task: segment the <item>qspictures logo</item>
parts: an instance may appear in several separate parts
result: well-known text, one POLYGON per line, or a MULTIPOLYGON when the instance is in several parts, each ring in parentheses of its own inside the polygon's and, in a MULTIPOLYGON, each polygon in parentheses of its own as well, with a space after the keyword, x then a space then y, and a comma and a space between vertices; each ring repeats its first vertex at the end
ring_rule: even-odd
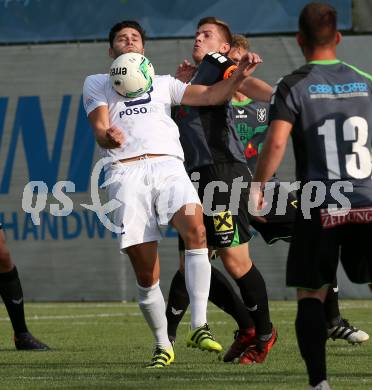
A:
MULTIPOLYGON (((351 204, 345 193, 353 193, 353 184, 347 181, 334 182, 330 191, 335 202, 326 206, 323 205, 328 191, 326 186, 323 182, 317 181, 309 182, 301 186, 301 182, 281 182, 277 197, 274 202, 274 188, 279 184, 272 182, 267 183, 264 189, 264 206, 258 210, 254 201, 256 194, 261 190, 261 183, 247 183, 240 178, 235 178, 230 188, 224 181, 212 181, 205 187, 202 199, 204 215, 213 216, 216 229, 222 234, 232 227, 232 215, 238 215, 241 191, 250 188, 250 193, 247 206, 249 213, 253 216, 264 216, 271 212, 275 204, 274 214, 283 216, 287 210, 289 193, 301 187, 300 211, 306 219, 311 219, 311 209, 321 207, 325 209, 328 214, 322 213, 322 219, 327 226, 336 223, 358 222, 361 213, 351 209, 351 204), (217 205, 213 202, 216 192, 226 192, 230 190, 230 200, 228 205, 217 205)), ((104 171, 109 172, 114 161, 112 157, 105 157, 96 163, 91 175, 90 186, 91 204, 79 204, 83 207, 95 213, 100 222, 110 231, 118 235, 125 234, 123 223, 120 219, 112 218, 120 207, 129 207, 134 210, 131 221, 126 221, 126 226, 130 226, 136 220, 135 205, 135 198, 126 204, 121 195, 125 191, 125 187, 132 184, 122 181, 122 176, 109 174, 107 179, 100 185, 100 177, 104 171), (110 186, 117 186, 120 190, 106 202, 101 202, 99 188, 109 189, 110 186)), ((24 187, 22 199, 22 207, 25 213, 29 213, 35 226, 40 224, 40 214, 47 206, 48 185, 43 181, 31 181, 24 187)), ((49 204, 49 211, 53 216, 65 217, 73 212, 74 205, 72 200, 67 194, 75 191, 75 184, 70 181, 59 181, 52 187, 52 194, 59 203, 49 204)), ((165 204, 172 205, 174 191, 168 190, 166 194, 165 204)), ((372 213, 369 208, 364 215, 364 223, 370 223, 372 219, 372 213)), ((186 212, 191 215, 195 212, 195 207, 187 207, 186 212)), ((198 181, 193 180, 194 187, 198 187, 198 181)))

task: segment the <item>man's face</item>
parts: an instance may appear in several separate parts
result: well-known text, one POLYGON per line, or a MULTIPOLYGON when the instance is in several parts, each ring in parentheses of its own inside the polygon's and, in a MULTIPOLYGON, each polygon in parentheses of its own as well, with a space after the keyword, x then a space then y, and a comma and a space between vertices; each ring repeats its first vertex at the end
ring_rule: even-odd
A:
POLYGON ((235 65, 239 65, 241 59, 244 55, 248 53, 249 52, 245 49, 241 47, 232 47, 229 52, 228 55, 229 58, 237 64, 235 65))
POLYGON ((230 47, 217 25, 208 23, 199 27, 196 33, 192 55, 193 59, 196 64, 199 64, 207 53, 212 51, 215 52, 227 53, 229 51, 230 47))
POLYGON ((123 54, 130 52, 134 52, 144 54, 144 48, 141 36, 138 31, 130 27, 126 27, 116 33, 113 43, 113 47, 109 49, 109 53, 110 57, 114 58, 114 59, 123 54))

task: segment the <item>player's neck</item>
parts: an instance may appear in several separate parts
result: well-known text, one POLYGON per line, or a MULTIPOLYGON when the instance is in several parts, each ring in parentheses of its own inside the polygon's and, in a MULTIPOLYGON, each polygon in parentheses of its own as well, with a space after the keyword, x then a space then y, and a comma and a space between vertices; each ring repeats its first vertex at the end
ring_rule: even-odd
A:
POLYGON ((335 60, 337 59, 336 52, 335 48, 322 48, 316 49, 316 48, 312 50, 304 50, 304 55, 306 59, 307 62, 316 61, 326 61, 335 60))
POLYGON ((237 92, 233 95, 232 100, 234 102, 242 102, 248 99, 248 97, 243 94, 239 92, 237 92))

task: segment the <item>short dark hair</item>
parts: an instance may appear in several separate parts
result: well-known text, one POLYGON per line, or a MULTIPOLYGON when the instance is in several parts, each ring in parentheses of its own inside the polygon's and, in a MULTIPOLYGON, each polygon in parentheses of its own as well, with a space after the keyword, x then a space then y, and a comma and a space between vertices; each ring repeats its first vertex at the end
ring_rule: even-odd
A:
POLYGON ((311 48, 318 46, 324 46, 332 42, 337 32, 337 12, 335 8, 330 5, 322 3, 309 3, 302 9, 299 19, 299 30, 304 39, 304 44, 311 48))
POLYGON ((230 29, 227 23, 215 17, 211 16, 207 17, 205 17, 199 20, 197 27, 198 28, 203 25, 206 24, 213 24, 217 26, 226 40, 226 42, 230 44, 231 46, 232 40, 232 34, 230 29))
POLYGON ((117 33, 124 28, 132 28, 136 30, 140 34, 142 41, 143 46, 145 44, 146 34, 145 36, 145 31, 138 22, 130 20, 123 20, 123 21, 116 23, 111 29, 109 33, 109 41, 111 49, 113 46, 113 42, 117 33))
POLYGON ((248 38, 247 39, 244 35, 238 34, 233 34, 231 46, 231 48, 235 47, 236 48, 241 48, 247 50, 248 52, 250 48, 250 44, 248 38))

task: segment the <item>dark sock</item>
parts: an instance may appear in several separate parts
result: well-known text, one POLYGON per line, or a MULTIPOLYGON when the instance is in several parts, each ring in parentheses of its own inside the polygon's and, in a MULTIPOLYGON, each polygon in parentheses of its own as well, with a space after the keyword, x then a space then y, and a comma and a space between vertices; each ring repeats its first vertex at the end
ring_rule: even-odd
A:
POLYGON ((338 285, 336 277, 332 284, 329 288, 327 294, 324 304, 324 307, 327 324, 327 327, 330 327, 338 325, 341 319, 341 316, 339 308, 338 299, 338 291, 337 289, 338 285), (333 290, 336 289, 336 292, 333 290))
POLYGON ((251 268, 242 278, 236 280, 237 285, 238 285, 244 302, 249 310, 255 324, 257 337, 271 335, 272 329, 269 312, 268 300, 265 282, 259 270, 253 264, 251 268))
POLYGON ((225 312, 233 317, 241 330, 255 326, 249 311, 237 293, 236 293, 228 279, 216 268, 212 266, 211 269, 211 283, 210 287, 209 300, 225 312))
POLYGON ((25 321, 24 309, 23 294, 21 285, 16 266, 10 272, 0 273, 0 295, 2 298, 5 305, 13 327, 15 334, 23 333, 28 331, 25 321))
POLYGON ((175 340, 178 326, 182 319, 188 307, 189 303, 189 298, 188 293, 186 288, 185 279, 184 275, 179 271, 177 271, 172 280, 170 287, 167 306, 166 311, 166 315, 168 323, 168 336, 170 340, 175 340))
MULTIPOLYGON (((236 293, 226 277, 216 268, 212 266, 209 300, 235 319, 239 327, 243 329, 255 326, 248 310, 240 298, 236 293)), ((178 270, 172 280, 170 288, 166 313, 168 324, 168 335, 170 339, 175 340, 178 326, 189 304, 189 299, 185 283, 184 275, 178 270)))
POLYGON ((301 354, 306 364, 309 377, 309 382, 311 386, 314 386, 326 379, 326 355, 325 348, 327 336, 326 327, 326 322, 323 303, 319 300, 314 298, 303 298, 298 303, 298 307, 297 316, 295 324, 297 339, 301 354))

